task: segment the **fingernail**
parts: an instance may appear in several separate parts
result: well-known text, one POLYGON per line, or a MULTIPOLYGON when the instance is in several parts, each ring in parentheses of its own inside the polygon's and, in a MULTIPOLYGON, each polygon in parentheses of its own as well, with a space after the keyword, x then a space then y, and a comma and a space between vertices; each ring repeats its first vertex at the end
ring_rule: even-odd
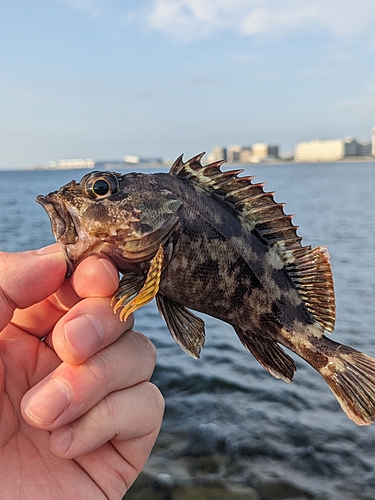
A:
POLYGON ((50 424, 56 420, 69 406, 71 398, 71 392, 67 385, 60 380, 52 378, 39 388, 29 397, 24 410, 27 416, 34 421, 41 424, 50 424))
POLYGON ((53 432, 50 437, 49 446, 51 452, 55 454, 60 455, 66 453, 70 446, 72 442, 73 438, 73 429, 69 426, 65 426, 53 432))
POLYGON ((85 314, 77 317, 71 320, 64 325, 63 330, 65 338, 68 344, 74 352, 79 358, 86 359, 95 353, 102 343, 104 338, 104 328, 100 321, 94 316, 89 314, 85 314))

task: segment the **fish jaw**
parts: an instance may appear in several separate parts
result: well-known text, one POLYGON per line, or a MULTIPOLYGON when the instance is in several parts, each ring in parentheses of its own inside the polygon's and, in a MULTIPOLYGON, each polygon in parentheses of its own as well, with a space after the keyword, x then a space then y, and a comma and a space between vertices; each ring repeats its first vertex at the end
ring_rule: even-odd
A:
POLYGON ((68 265, 67 277, 70 277, 79 262, 91 255, 104 254, 111 258, 121 273, 136 265, 147 262, 154 257, 159 247, 165 244, 174 230, 178 222, 178 218, 175 213, 171 213, 156 227, 151 228, 151 231, 144 231, 139 215, 140 211, 135 210, 128 214, 120 221, 113 222, 109 216, 107 221, 106 216, 110 214, 110 208, 107 213, 104 208, 99 223, 91 217, 85 217, 85 213, 80 213, 79 206, 74 206, 66 198, 63 187, 60 191, 56 191, 44 196, 40 195, 35 199, 45 210, 50 220, 52 231, 57 242, 61 244, 68 265))
POLYGON ((74 244, 78 239, 78 235, 72 218, 65 204, 60 200, 58 194, 52 193, 45 196, 41 195, 37 196, 36 200, 45 210, 50 219, 52 231, 57 241, 63 244, 74 244))
POLYGON ((76 244, 79 239, 79 235, 77 234, 76 227, 68 209, 56 191, 47 195, 46 196, 40 195, 36 197, 36 201, 44 208, 50 220, 52 232, 57 242, 61 244, 65 257, 67 265, 67 278, 71 275, 74 269, 74 259, 69 254, 67 249, 69 245, 76 244))

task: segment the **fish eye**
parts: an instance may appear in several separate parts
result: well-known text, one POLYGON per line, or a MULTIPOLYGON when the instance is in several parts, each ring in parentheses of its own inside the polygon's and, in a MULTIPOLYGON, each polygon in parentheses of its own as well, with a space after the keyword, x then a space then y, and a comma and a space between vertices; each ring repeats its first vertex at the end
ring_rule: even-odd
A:
POLYGON ((83 193, 87 196, 92 199, 101 199, 106 198, 114 194, 118 191, 119 187, 119 183, 118 179, 116 175, 108 172, 94 172, 84 177, 81 181, 81 189, 83 193))
POLYGON ((104 179, 97 179, 92 186, 92 191, 99 197, 104 196, 108 194, 111 188, 109 182, 104 179))

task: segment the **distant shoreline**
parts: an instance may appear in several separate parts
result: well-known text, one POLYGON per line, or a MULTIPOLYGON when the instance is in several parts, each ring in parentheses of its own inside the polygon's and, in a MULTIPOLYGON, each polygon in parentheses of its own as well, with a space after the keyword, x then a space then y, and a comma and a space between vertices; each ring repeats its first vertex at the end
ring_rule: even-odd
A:
MULTIPOLYGON (((293 159, 269 159, 258 162, 253 162, 243 163, 237 162, 229 163, 224 163, 225 166, 236 166, 240 167, 261 166, 286 165, 292 164, 297 165, 325 164, 356 163, 375 163, 375 157, 363 156, 354 156, 350 157, 346 157, 339 160, 326 160, 304 161, 298 162, 293 159)), ((52 168, 45 166, 31 166, 29 167, 1 168, 0 171, 48 171, 79 170, 94 170, 95 167, 90 168, 78 167, 52 168)), ((148 169, 146 168, 153 169, 156 167, 167 168, 174 162, 152 163, 143 163, 127 163, 115 165, 113 169, 137 170, 137 168, 148 169)), ((111 170, 109 168, 104 170, 111 170)))

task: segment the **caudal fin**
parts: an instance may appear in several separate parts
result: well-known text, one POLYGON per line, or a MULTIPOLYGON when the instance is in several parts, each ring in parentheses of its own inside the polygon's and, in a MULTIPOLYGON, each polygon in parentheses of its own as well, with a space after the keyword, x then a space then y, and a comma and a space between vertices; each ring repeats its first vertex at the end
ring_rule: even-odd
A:
POLYGON ((343 411, 347 414, 349 418, 359 425, 368 425, 374 422, 375 414, 375 359, 361 352, 344 345, 338 344, 325 338, 329 343, 335 344, 335 347, 328 356, 328 362, 324 366, 314 367, 320 372, 335 395, 343 411))

